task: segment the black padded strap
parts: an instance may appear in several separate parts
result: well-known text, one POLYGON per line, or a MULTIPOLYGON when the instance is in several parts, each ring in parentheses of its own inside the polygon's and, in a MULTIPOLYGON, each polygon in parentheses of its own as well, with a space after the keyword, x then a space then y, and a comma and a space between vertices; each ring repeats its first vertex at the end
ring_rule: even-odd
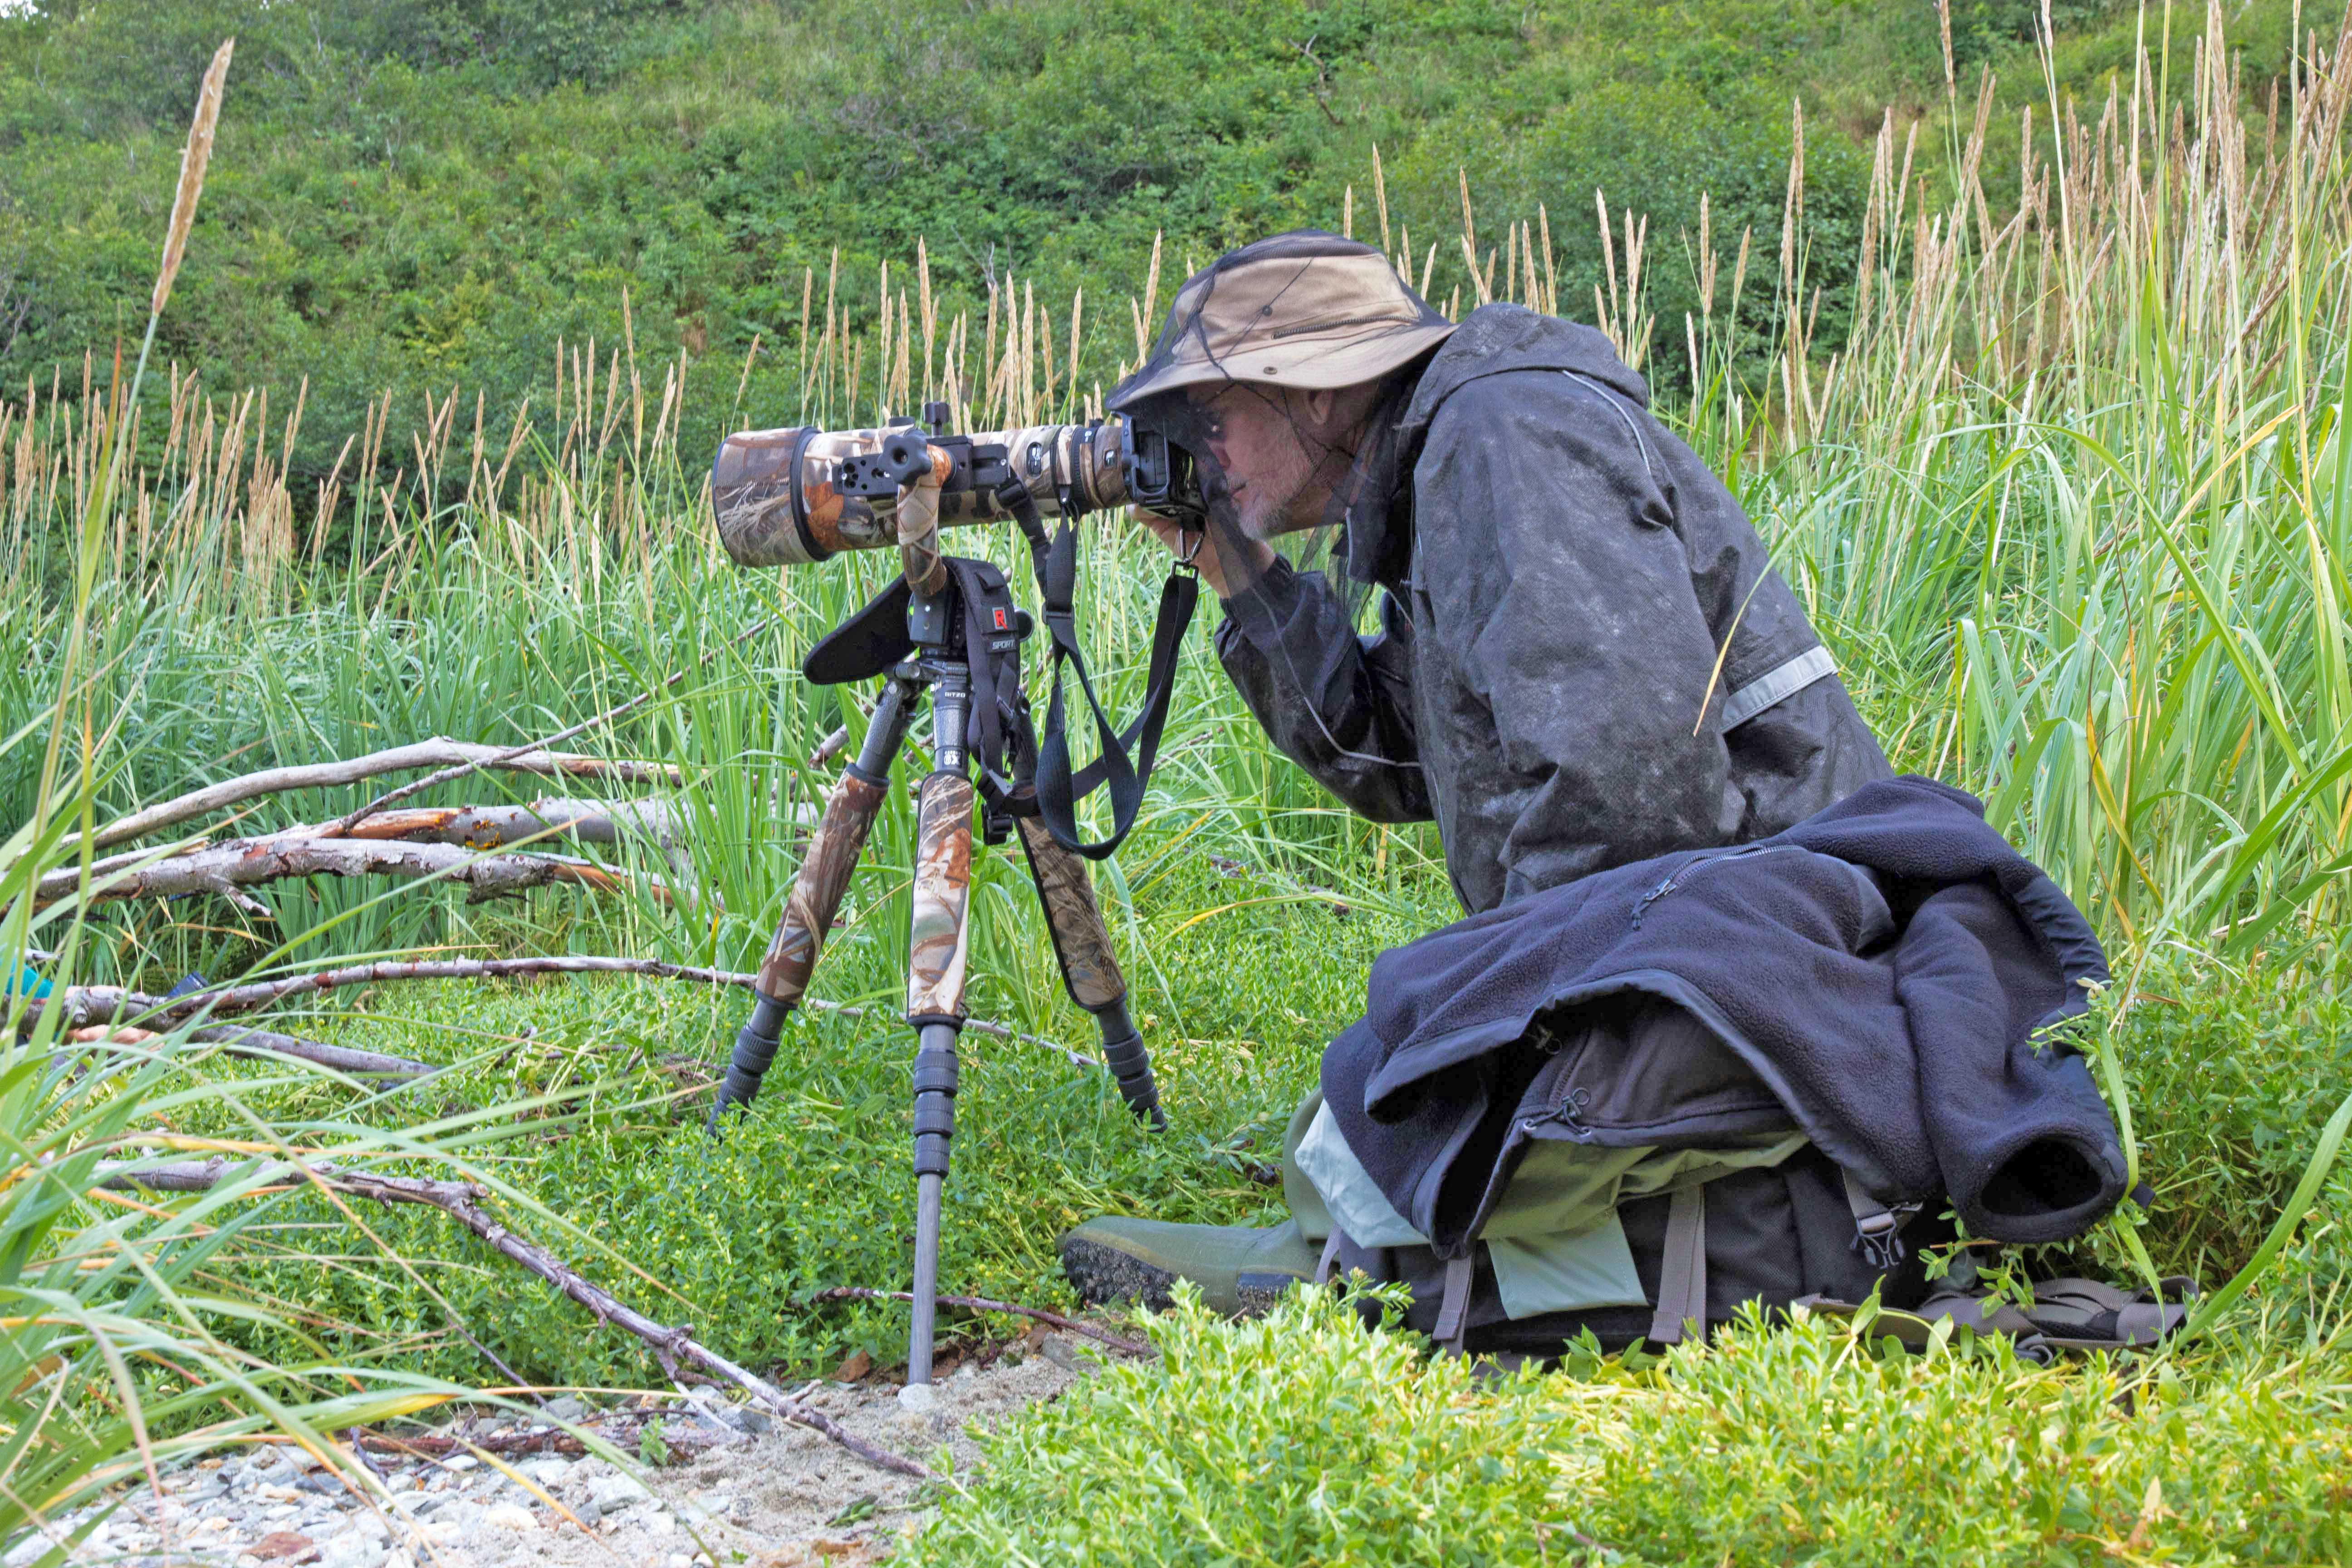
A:
POLYGON ((1036 782, 1037 814, 1056 843, 1086 858, 1101 859, 1110 855, 1131 831, 1153 766, 1173 692, 1181 642, 1198 604, 1197 574, 1181 567, 1168 577, 1157 609, 1144 702, 1134 720, 1122 730, 1114 728, 1100 702, 1075 631, 1076 532, 1066 521, 1049 542, 1033 501, 1019 480, 1008 480, 997 492, 1029 540, 1051 647, 1052 688, 1045 729, 1038 742, 1036 782), (1072 667, 1096 728, 1098 756, 1083 770, 1071 769, 1063 668, 1072 667), (1087 843, 1080 834, 1076 813, 1078 801, 1107 786, 1112 809, 1112 831, 1102 842, 1087 843))
POLYGON ((1668 1345, 1682 1342, 1688 1323, 1704 1334, 1706 1319, 1706 1202, 1703 1184, 1680 1189, 1672 1195, 1663 1248, 1660 1284, 1648 1339, 1654 1344, 1668 1345))
POLYGON ((1431 1335, 1444 1352, 1458 1355, 1465 1352, 1468 1315, 1475 1276, 1475 1252, 1466 1252, 1459 1257, 1445 1259, 1440 1310, 1431 1335))

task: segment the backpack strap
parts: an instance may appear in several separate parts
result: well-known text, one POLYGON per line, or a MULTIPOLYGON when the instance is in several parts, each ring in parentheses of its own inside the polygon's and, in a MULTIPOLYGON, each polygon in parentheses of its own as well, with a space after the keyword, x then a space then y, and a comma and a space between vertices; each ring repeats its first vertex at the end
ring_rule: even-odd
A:
POLYGON ((1432 1337, 1450 1353, 1460 1354, 1465 1352, 1468 1313, 1475 1273, 1475 1256, 1474 1250, 1445 1259, 1442 1300, 1432 1337))
POLYGON ((1314 1283, 1320 1285, 1328 1284, 1346 1241, 1345 1234, 1335 1225, 1324 1247, 1314 1278, 1314 1283))
POLYGON ((1684 1340, 1686 1322, 1703 1334, 1707 1319, 1707 1294, 1705 1185, 1699 1184, 1678 1190, 1672 1196, 1663 1249, 1660 1283, 1652 1322, 1646 1337, 1654 1344, 1672 1345, 1684 1340))
POLYGON ((1906 1258, 1906 1248, 1898 1234, 1921 1207, 1916 1203, 1889 1205, 1880 1202, 1860 1184, 1852 1173, 1841 1167, 1843 1184, 1858 1233, 1853 1246, 1872 1268, 1883 1271, 1892 1268, 1906 1258))

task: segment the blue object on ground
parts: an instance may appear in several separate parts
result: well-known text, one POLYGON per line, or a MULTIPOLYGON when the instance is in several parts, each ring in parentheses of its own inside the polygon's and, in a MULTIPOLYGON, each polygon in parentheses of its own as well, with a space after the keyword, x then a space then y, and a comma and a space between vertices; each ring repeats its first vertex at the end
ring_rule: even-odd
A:
POLYGON ((174 1000, 205 988, 208 983, 201 973, 192 973, 181 978, 165 994, 164 1000, 174 1000))
POLYGON ((35 999, 45 998, 50 994, 52 988, 49 982, 28 965, 22 966, 20 976, 0 986, 0 995, 23 994, 35 999))

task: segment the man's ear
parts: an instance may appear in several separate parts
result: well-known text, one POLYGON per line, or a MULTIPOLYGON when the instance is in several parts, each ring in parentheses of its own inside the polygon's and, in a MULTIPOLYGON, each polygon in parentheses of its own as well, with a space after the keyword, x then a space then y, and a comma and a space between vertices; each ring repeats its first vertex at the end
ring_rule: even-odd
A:
POLYGON ((1309 428, 1320 433, 1328 431, 1338 402, 1338 393, 1331 389, 1313 389, 1296 393, 1300 401, 1300 409, 1309 428))

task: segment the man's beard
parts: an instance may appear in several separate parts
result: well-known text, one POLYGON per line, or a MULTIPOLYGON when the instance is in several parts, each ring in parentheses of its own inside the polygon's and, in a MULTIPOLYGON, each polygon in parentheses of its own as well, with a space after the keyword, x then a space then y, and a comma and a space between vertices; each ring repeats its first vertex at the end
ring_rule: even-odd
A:
POLYGON ((1317 526, 1324 521, 1320 504, 1308 504, 1310 490, 1317 495, 1327 493, 1327 487, 1318 487, 1315 481, 1333 455, 1330 449, 1300 438, 1279 466, 1269 465, 1269 470, 1244 481, 1230 493, 1234 525, 1246 538, 1262 542, 1282 534, 1317 526))

